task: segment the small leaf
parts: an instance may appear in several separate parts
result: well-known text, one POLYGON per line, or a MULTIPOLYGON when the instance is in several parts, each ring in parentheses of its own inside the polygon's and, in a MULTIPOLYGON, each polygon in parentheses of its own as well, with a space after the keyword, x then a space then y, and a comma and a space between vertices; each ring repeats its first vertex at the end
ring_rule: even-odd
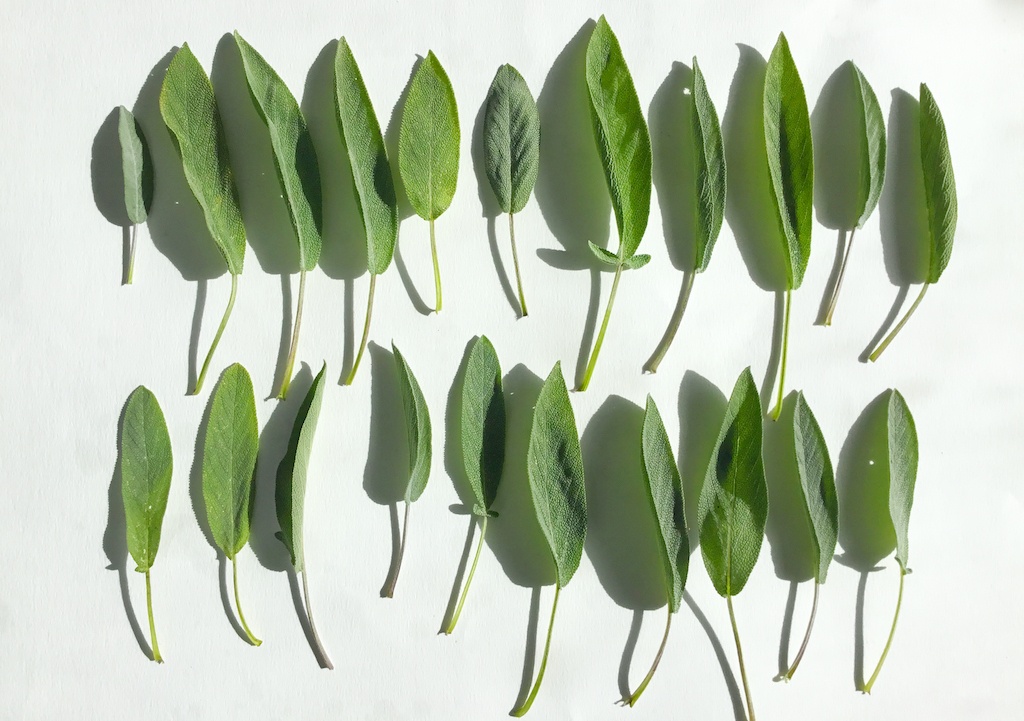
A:
POLYGON ((287 548, 295 571, 301 573, 304 568, 303 524, 304 516, 304 504, 308 472, 313 440, 322 403, 326 363, 315 378, 296 415, 287 451, 278 468, 276 488, 276 504, 277 516, 281 531, 279 537, 287 548))
POLYGON ((492 82, 485 104, 485 112, 483 121, 484 163, 487 176, 503 213, 518 213, 526 206, 538 176, 540 149, 540 121, 536 103, 524 78, 513 66, 506 64, 499 68, 492 82))
POLYGON ((122 105, 119 109, 118 133, 121 149, 125 196, 125 203, 128 219, 134 224, 140 224, 146 221, 147 211, 143 182, 146 164, 144 149, 139 127, 132 113, 122 105))
POLYGON ((473 344, 467 363, 461 399, 461 438, 463 459, 467 476, 476 501, 473 510, 475 515, 487 516, 496 496, 503 470, 505 453, 506 415, 500 366, 494 347, 484 335, 473 344))
POLYGON ((863 227, 873 212, 879 201, 885 177, 886 159, 886 131, 883 114, 874 91, 861 71, 853 62, 849 61, 858 95, 859 120, 863 133, 860 144, 860 162, 857 228, 863 227))
POLYGON ((889 477, 889 509, 896 537, 896 558, 905 573, 907 569, 909 548, 908 543, 909 518, 913 501, 918 465, 918 439, 914 420, 903 396, 894 389, 890 394, 887 410, 887 434, 889 477))
POLYGON ((399 373, 400 385, 405 415, 410 461, 410 476, 405 495, 405 502, 415 502, 422 494, 428 482, 432 458, 432 438, 431 425, 427 405, 417 380, 402 355, 392 343, 392 348, 399 373))
POLYGON ((803 394, 798 392, 794 412, 793 427, 798 474, 812 532, 817 560, 815 577, 816 583, 824 583, 836 546, 838 535, 838 505, 833 468, 823 434, 803 394))
MULTIPOLYGON (((597 245, 590 241, 587 242, 592 253, 599 261, 613 269, 617 268, 620 263, 619 257, 607 250, 597 245)), ((638 269, 643 267, 650 262, 652 256, 645 254, 638 254, 625 259, 621 261, 622 266, 627 269, 638 269)))
POLYGON ((699 500, 698 510, 700 545, 705 565, 717 592, 724 597, 736 595, 742 590, 757 560, 763 539, 768 510, 768 499, 762 459, 762 414, 759 396, 749 367, 740 376, 733 390, 705 477, 699 500))
POLYGON ((930 247, 930 256, 927 283, 936 283, 949 263, 957 221, 958 209, 955 183, 945 124, 937 104, 926 84, 922 83, 920 87, 920 112, 921 158, 927 207, 930 247))
POLYGON ((248 371, 236 362, 225 370, 212 396, 208 424, 204 444, 202 468, 203 494, 210 528, 215 542, 229 560, 233 559, 249 540, 253 493, 253 477, 259 446, 259 434, 253 386, 248 371))
POLYGON ((251 95, 268 129, 275 162, 292 223, 298 241, 300 270, 310 271, 316 267, 321 252, 322 196, 319 168, 314 146, 304 118, 294 97, 281 78, 257 51, 235 31, 234 38, 240 54, 251 95))
POLYGON ((125 510, 127 547, 140 573, 147 573, 154 563, 160 540, 162 523, 166 507, 172 475, 173 463, 171 444, 163 413, 155 396, 145 386, 139 386, 130 395, 125 406, 120 441, 122 494, 125 510))
POLYGON ((189 187, 202 208, 208 229, 224 258, 230 273, 235 276, 242 272, 246 243, 246 236, 219 112, 210 80, 186 43, 178 50, 168 66, 161 88, 159 104, 164 122, 175 138, 189 187))
POLYGON ((694 106, 693 119, 693 133, 695 149, 696 204, 695 225, 695 272, 703 272, 708 266, 714 246, 720 232, 724 218, 727 185, 726 164, 723 146, 723 140, 717 113, 706 87, 704 77, 694 56, 693 63, 692 97, 694 106))
POLYGON ((393 177, 380 127, 358 66, 345 37, 339 41, 335 61, 336 94, 339 119, 352 172, 356 197, 366 235, 368 266, 369 273, 377 275, 382 274, 391 264, 398 232, 398 210, 393 177))
POLYGON ((770 182, 780 225, 786 244, 788 289, 797 289, 801 285, 810 254, 813 204, 813 150, 809 115, 804 89, 784 34, 780 35, 767 64, 763 98, 763 118, 770 182))
POLYGON ((560 364, 556 363, 543 385, 535 406, 527 454, 527 467, 530 492, 537 519, 550 549, 556 569, 557 587, 564 587, 571 579, 578 568, 582 555, 586 531, 587 517, 583 463, 575 419, 560 364))
POLYGON ((460 133, 456 101, 449 79, 432 50, 420 64, 411 82, 401 120, 399 146, 399 169, 408 198, 415 212, 423 219, 435 220, 447 210, 455 193, 459 165, 460 133))

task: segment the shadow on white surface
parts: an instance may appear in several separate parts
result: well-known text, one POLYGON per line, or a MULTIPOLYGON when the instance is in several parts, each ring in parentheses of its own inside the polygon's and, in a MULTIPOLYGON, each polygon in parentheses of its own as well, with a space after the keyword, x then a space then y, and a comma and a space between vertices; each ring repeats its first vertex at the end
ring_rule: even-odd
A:
POLYGON ((702 628, 712 646, 728 689, 735 721, 746 721, 746 715, 740 690, 729 660, 721 641, 707 617, 688 591, 684 591, 683 597, 685 602, 702 628))
POLYGON ((694 371, 687 370, 680 384, 678 400, 678 411, 680 420, 679 467, 683 489, 684 507, 691 556, 699 548, 698 503, 705 476, 728 404, 727 398, 712 382, 694 371))

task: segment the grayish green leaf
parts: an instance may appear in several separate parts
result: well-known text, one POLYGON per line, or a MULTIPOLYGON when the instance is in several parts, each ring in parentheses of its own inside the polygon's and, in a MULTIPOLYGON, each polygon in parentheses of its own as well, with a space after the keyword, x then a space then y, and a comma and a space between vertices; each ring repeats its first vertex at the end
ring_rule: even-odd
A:
POLYGON ((927 283, 936 283, 949 263, 957 221, 958 209, 955 183, 945 124, 937 104, 927 85, 922 83, 920 87, 920 112, 921 158, 927 207, 930 245, 930 256, 927 283))
POLYGON ((506 64, 499 68, 493 80, 486 100, 483 124, 483 143, 485 171, 503 213, 518 213, 526 206, 538 176, 540 149, 540 120, 536 103, 524 78, 513 66, 506 64))
POLYGON ((913 501, 918 465, 918 440, 915 422, 903 396, 897 390, 891 390, 887 410, 887 431, 889 478, 889 510, 896 536, 896 558, 902 569, 906 572, 908 561, 908 536, 909 518, 913 501))
POLYGON ((484 335, 473 344, 467 363, 460 409, 462 454, 466 473, 478 507, 477 512, 486 514, 493 504, 502 475, 505 455, 506 415, 499 360, 492 344, 484 335))
POLYGON ((812 532, 817 560, 815 579, 817 583, 824 583, 835 549, 838 537, 838 505, 833 468, 823 434, 802 392, 797 395, 794 411, 793 428, 798 474, 812 532))
POLYGON ((638 269, 643 267, 651 261, 651 256, 647 254, 636 254, 620 261, 619 257, 606 249, 599 246, 590 241, 587 242, 592 253, 599 261, 613 269, 617 267, 621 263, 625 269, 638 269))
POLYGON ((119 115, 118 132, 121 149, 125 196, 125 204, 128 218, 134 225, 146 222, 147 211, 143 186, 143 177, 145 162, 144 150, 139 128, 132 113, 123 106, 119 106, 119 115))
POLYGON ((417 380, 399 350, 392 343, 392 348, 399 373, 400 385, 405 415, 410 461, 410 476, 405 495, 405 502, 414 502, 421 496, 428 482, 432 458, 432 430, 427 405, 417 380))
POLYGON ((692 97, 694 106, 693 119, 693 133, 695 149, 696 204, 695 225, 695 272, 703 272, 708 266, 714 246, 723 224, 727 189, 727 177, 722 135, 718 116, 705 84, 704 77, 694 56, 693 65, 692 97))
POLYGON ((861 71, 853 62, 849 61, 858 95, 859 120, 863 134, 860 145, 860 160, 859 187, 857 207, 858 216, 857 227, 862 228, 873 212, 879 201, 885 177, 886 159, 886 131, 883 114, 874 91, 861 71))

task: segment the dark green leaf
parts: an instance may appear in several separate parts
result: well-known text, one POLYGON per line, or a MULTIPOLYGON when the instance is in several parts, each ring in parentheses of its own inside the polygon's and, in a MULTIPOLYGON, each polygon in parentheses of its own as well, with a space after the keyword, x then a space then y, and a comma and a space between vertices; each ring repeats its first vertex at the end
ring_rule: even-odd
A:
POLYGON ((798 393, 794 410, 793 427, 798 474, 812 532, 817 560, 814 579, 819 583, 824 583, 835 549, 838 536, 838 505, 833 468, 823 434, 813 414, 802 393, 798 393))
POLYGON ((139 128, 132 113, 122 105, 119 109, 119 118, 118 131, 122 157, 126 209, 128 218, 134 225, 146 222, 147 212, 143 183, 143 177, 145 161, 144 150, 139 128))
POLYGON ((921 156, 928 215, 930 254, 927 283, 936 283, 949 263, 957 221, 958 209, 955 183, 945 124, 937 104, 926 84, 920 85, 920 112, 921 156))
POLYGON ((863 132, 860 145, 860 162, 857 228, 862 227, 874 211, 880 197, 885 178, 886 158, 886 131, 883 115, 874 91, 858 67, 854 63, 849 62, 854 78, 854 83, 858 93, 858 107, 860 111, 860 125, 863 132))
POLYGON ((414 502, 421 496, 428 482, 432 458, 432 435, 429 414, 425 399, 414 375, 399 350, 392 343, 392 348, 398 369, 406 423, 410 462, 410 476, 405 495, 406 502, 414 502))
POLYGON ((479 510, 486 514, 494 501, 503 472, 506 436, 506 416, 500 365, 494 347, 484 335, 473 344, 467 363, 461 401, 461 435, 463 459, 467 476, 479 510))
POLYGON ((483 127, 485 171, 503 213, 517 213, 525 207, 533 190, 538 175, 540 148, 540 121, 536 103, 523 77, 513 66, 507 64, 500 67, 493 80, 486 101, 483 127))
POLYGON ((723 140, 717 113, 706 87, 704 77, 694 56, 692 94, 694 107, 693 118, 693 133, 695 149, 696 205, 695 228, 696 251, 695 272, 703 272, 708 266, 714 246, 723 224, 727 186, 726 164, 723 146, 723 140))
POLYGON ((918 465, 918 438, 914 420, 903 396, 897 390, 891 390, 888 404, 887 431, 889 475, 889 509, 896 537, 896 558, 903 570, 907 570, 908 558, 908 535, 909 519, 913 501, 918 465))

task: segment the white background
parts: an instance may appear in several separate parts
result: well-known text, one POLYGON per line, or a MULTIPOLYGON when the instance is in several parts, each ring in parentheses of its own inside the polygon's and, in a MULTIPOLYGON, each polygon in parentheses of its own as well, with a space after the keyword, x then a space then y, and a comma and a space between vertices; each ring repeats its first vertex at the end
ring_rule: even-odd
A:
MULTIPOLYGON (((621 42, 646 112, 675 62, 697 55, 726 130, 742 42, 767 57, 780 30, 786 31, 813 109, 828 77, 848 58, 855 59, 875 88, 887 119, 896 87, 916 97, 918 82, 927 80, 946 116, 961 212, 951 265, 900 338, 875 366, 857 361, 898 295, 878 240, 909 212, 890 194, 858 236, 833 328, 812 325, 836 254, 836 231, 816 222, 808 276, 794 298, 788 388, 805 390, 836 460, 860 411, 887 386, 901 389, 916 417, 922 456, 910 534, 911 568, 893 650, 870 698, 854 691, 858 570, 833 563, 809 651, 793 683, 774 684, 789 583, 779 578, 767 540, 749 584, 735 602, 759 718, 853 718, 1013 718, 1020 709, 1022 648, 1021 440, 1022 260, 1018 218, 1024 161, 1024 96, 1018 88, 1024 9, 1014 0, 887 2, 584 2, 308 3, 74 3, 10 0, 0 9, 1 244, 0 329, 4 383, 0 456, 4 490, 0 513, 0 716, 11 718, 503 718, 521 691, 533 583, 545 578, 543 557, 514 550, 515 532, 494 522, 493 552, 485 552, 456 635, 437 636, 464 546, 468 519, 449 510, 459 499, 444 465, 444 407, 466 344, 477 333, 492 338, 506 372, 520 363, 542 379, 557 360, 573 380, 590 303, 591 273, 556 269, 536 252, 608 237, 608 205, 588 203, 601 180, 576 89, 564 95, 584 22, 605 11, 621 42), (405 563, 394 600, 378 598, 391 556, 390 511, 366 493, 372 380, 386 384, 388 358, 364 365, 353 388, 338 387, 347 335, 360 332, 368 279, 358 266, 360 237, 345 232, 352 209, 337 140, 319 128, 328 210, 324 233, 331 278, 319 269, 310 277, 299 359, 316 369, 326 359, 329 381, 313 454, 305 540, 317 624, 337 669, 319 670, 296 615, 265 485, 257 501, 257 555, 240 554, 243 605, 264 646, 252 649, 235 634, 220 601, 217 558, 195 519, 189 490, 197 431, 213 382, 228 363, 239 360, 251 371, 260 400, 272 394, 281 337, 282 288, 269 247, 290 248, 291 239, 273 232, 282 207, 242 188, 249 235, 265 256, 248 252, 236 307, 202 398, 185 397, 196 300, 195 207, 175 204, 173 173, 159 176, 152 224, 141 232, 134 286, 121 287, 121 231, 102 214, 92 185, 110 164, 101 127, 117 104, 133 107, 150 70, 185 40, 209 71, 222 34, 238 28, 301 97, 313 62, 342 33, 349 38, 384 126, 418 55, 432 48, 450 73, 462 117, 462 169, 454 202, 437 226, 446 297, 441 316, 421 316, 394 268, 380 280, 372 339, 385 348, 394 338, 420 379, 434 419, 435 451, 431 484, 413 509, 405 563), (166 665, 151 664, 135 639, 122 598, 116 517, 108 529, 119 412, 138 383, 157 393, 169 423, 176 465, 153 582, 157 627, 166 665), (541 100, 546 136, 538 194, 517 220, 531 316, 517 321, 492 260, 471 149, 474 124, 497 65, 513 62, 541 100)), ((636 709, 618 710, 620 668, 637 607, 659 608, 657 579, 636 529, 626 528, 638 478, 604 471, 590 463, 602 485, 592 499, 592 536, 580 570, 562 595, 547 676, 530 718, 732 718, 731 692, 708 635, 688 605, 677 615, 662 666, 636 709)), ((625 274, 592 389, 572 397, 581 433, 611 394, 640 405, 653 393, 678 449, 681 380, 691 370, 728 395, 737 374, 748 364, 761 385, 770 355, 775 298, 754 283, 727 223, 707 273, 698 278, 680 336, 656 377, 638 372, 667 323, 682 277, 668 257, 657 196, 642 251, 654 256, 646 270, 625 274)), ((865 673, 871 672, 891 623, 898 575, 891 556, 866 584, 863 623, 865 673)), ((688 587, 738 677, 725 602, 714 593, 698 554, 693 556, 688 587)), ((402 222, 401 254, 418 293, 432 299, 426 223, 414 217, 402 222)), ((614 400, 591 430, 588 447, 614 457, 636 415, 614 400)), ((663 609, 644 614, 628 679, 639 684, 662 637, 663 609)), ((202 359, 227 298, 228 277, 208 282, 198 350, 202 359)), ((259 400, 261 428, 275 415, 268 445, 277 453, 304 384, 285 405, 259 400)), ((394 417, 385 406, 374 422, 374 458, 394 465, 394 417)), ((124 576, 134 615, 145 629, 145 585, 129 559, 124 576)), ((792 651, 803 634, 812 587, 801 583, 794 612, 792 651)), ((261 167, 269 146, 255 135, 235 167, 261 167)), ((153 144, 167 146, 150 98, 140 119, 153 144)), ((323 103, 324 75, 313 74, 304 104, 323 103)), ((499 217, 496 238, 502 263, 511 270, 505 225, 499 217)), ((551 587, 539 597, 540 634, 546 629, 551 587)), ((682 385, 684 406, 703 381, 692 374, 682 385)), ((717 424, 713 413, 686 419, 688 429, 717 424)), ((701 465, 684 450, 683 472, 701 465)), ((601 311, 611 283, 601 276, 601 311)))

